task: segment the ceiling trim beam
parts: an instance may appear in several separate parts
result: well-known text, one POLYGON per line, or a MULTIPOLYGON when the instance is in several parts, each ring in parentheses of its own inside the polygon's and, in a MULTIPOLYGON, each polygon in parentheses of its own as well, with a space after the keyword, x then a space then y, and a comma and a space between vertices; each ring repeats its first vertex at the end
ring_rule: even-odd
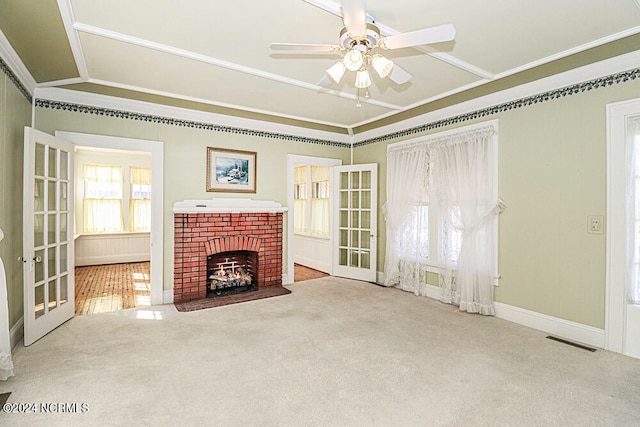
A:
POLYGON ((73 27, 75 20, 71 3, 71 0, 57 0, 58 6, 67 36, 78 71, 81 78, 85 79, 89 78, 89 73, 79 36, 78 32, 73 27))
POLYGON ((561 52, 546 57, 503 72, 496 75, 496 79, 503 78, 542 65, 567 57, 574 54, 612 42, 640 33, 640 26, 637 26, 590 42, 589 42, 561 52))
MULTIPOLYGON (((50 87, 36 89, 34 99, 73 104, 131 113, 146 114, 161 117, 167 117, 178 120, 184 120, 222 126, 298 136, 306 138, 312 138, 347 144, 351 144, 352 138, 346 133, 337 133, 274 122, 270 122, 247 118, 229 116, 215 113, 153 103, 67 89, 50 87)), ((90 81, 90 82, 98 85, 99 81, 90 81)))
MULTIPOLYGON (((328 90, 321 86, 275 74, 212 57, 182 49, 112 31, 82 23, 76 22, 73 26, 75 30, 142 47, 201 62, 232 70, 286 84, 295 86, 314 91, 333 95, 342 98, 356 100, 357 96, 350 93, 328 90)), ((393 110, 403 110, 405 107, 383 102, 371 98, 367 99, 361 99, 361 101, 370 104, 393 110)))
POLYGON ((100 79, 91 78, 86 82, 94 84, 155 95, 192 102, 227 108, 259 114, 306 122, 316 123, 317 124, 330 126, 347 129, 345 125, 336 123, 318 120, 311 120, 307 118, 291 115, 276 113, 274 112, 227 103, 215 102, 207 99, 194 97, 158 90, 131 85, 108 81, 100 79))
POLYGON ((33 95, 36 85, 36 81, 30 73, 2 31, 0 29, 0 56, 11 70, 15 76, 22 84, 31 95, 33 95))
POLYGON ((36 85, 37 88, 54 87, 69 85, 87 82, 88 79, 85 79, 81 77, 76 77, 74 78, 65 79, 38 83, 36 85))

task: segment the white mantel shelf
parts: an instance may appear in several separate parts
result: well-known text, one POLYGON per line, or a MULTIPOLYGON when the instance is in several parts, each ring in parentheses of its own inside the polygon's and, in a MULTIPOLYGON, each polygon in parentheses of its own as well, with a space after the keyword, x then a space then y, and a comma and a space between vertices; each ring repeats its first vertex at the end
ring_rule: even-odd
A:
POLYGON ((283 207, 280 203, 273 201, 268 201, 238 198, 216 198, 208 200, 187 200, 175 202, 172 211, 175 213, 245 213, 249 212, 266 213, 275 213, 286 212, 289 208, 283 207))

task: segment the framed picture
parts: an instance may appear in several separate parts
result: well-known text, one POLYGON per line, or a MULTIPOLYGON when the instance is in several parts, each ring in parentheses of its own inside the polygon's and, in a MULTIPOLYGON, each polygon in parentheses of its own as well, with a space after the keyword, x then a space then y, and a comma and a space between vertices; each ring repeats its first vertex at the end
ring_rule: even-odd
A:
POLYGON ((256 193, 256 152, 245 151, 207 147, 207 172, 206 183, 208 192, 256 193))

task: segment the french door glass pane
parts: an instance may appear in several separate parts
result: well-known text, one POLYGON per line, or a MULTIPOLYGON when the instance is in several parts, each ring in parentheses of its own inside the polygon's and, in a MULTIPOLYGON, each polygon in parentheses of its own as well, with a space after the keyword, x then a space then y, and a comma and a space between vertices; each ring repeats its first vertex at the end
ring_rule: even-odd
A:
POLYGON ((47 185, 48 189, 48 204, 47 209, 48 211, 52 211, 56 209, 56 201, 57 197, 56 190, 56 182, 54 181, 48 181, 47 185))
POLYGON ((45 176, 45 146, 41 144, 35 143, 35 176, 45 176))
POLYGON ((60 277, 60 305, 62 305, 68 302, 68 295, 67 291, 68 283, 68 276, 65 274, 60 277))
POLYGON ((42 249, 40 250, 36 250, 34 254, 35 270, 35 283, 43 282, 44 278, 44 250, 42 249))
POLYGON ((68 217, 66 213, 63 213, 59 214, 59 241, 61 242, 65 242, 68 240, 67 227, 67 223, 68 217))
POLYGON ((48 176, 52 178, 56 178, 57 176, 57 163, 56 159, 57 155, 57 150, 49 148, 49 153, 48 172, 48 176))
POLYGON ((39 247, 44 245, 44 220, 45 214, 34 214, 34 247, 39 247))
POLYGON ((47 243, 50 244, 55 243, 57 239, 56 238, 57 221, 56 214, 49 214, 47 215, 48 219, 48 228, 47 232, 48 238, 47 243))
POLYGON ((48 297, 48 310, 50 311, 56 308, 57 307, 56 288, 56 280, 54 279, 49 282, 48 297))
POLYGON ((38 286, 36 286, 35 291, 35 317, 37 318, 44 314, 45 292, 45 284, 38 286))
POLYGON ((60 246, 59 267, 59 274, 66 273, 67 271, 67 256, 68 258, 67 251, 68 245, 64 244, 60 246))
POLYGON ((68 153, 64 151, 60 151, 60 174, 59 178, 63 180, 67 180, 69 179, 68 168, 68 153))

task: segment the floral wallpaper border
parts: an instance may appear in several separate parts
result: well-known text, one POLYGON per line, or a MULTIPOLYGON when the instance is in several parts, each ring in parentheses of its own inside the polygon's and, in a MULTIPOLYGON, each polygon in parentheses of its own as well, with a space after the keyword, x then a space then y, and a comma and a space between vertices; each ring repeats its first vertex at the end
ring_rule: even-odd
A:
POLYGON ((17 77, 0 56, 0 69, 13 83, 16 87, 27 100, 31 104, 33 100, 32 96, 28 90, 20 81, 17 77))
MULTIPOLYGON (((353 144, 354 148, 404 137, 451 125, 494 115, 503 112, 557 99, 634 80, 640 77, 640 68, 631 70, 576 84, 524 98, 456 116, 414 127, 361 141, 353 144)), ((35 107, 47 108, 135 120, 221 132, 308 143, 345 148, 352 148, 351 144, 324 139, 312 138, 286 134, 219 125, 147 114, 136 113, 106 108, 94 107, 78 104, 40 99, 35 99, 35 107)), ((5 73, 27 100, 32 103, 33 97, 4 61, 0 57, 0 70, 5 73)))
POLYGON ((637 79, 640 75, 640 69, 632 70, 573 85, 490 107, 464 114, 433 122, 396 132, 372 138, 353 144, 354 148, 425 132, 434 129, 489 116, 503 112, 536 104, 601 88, 618 84, 637 79))

